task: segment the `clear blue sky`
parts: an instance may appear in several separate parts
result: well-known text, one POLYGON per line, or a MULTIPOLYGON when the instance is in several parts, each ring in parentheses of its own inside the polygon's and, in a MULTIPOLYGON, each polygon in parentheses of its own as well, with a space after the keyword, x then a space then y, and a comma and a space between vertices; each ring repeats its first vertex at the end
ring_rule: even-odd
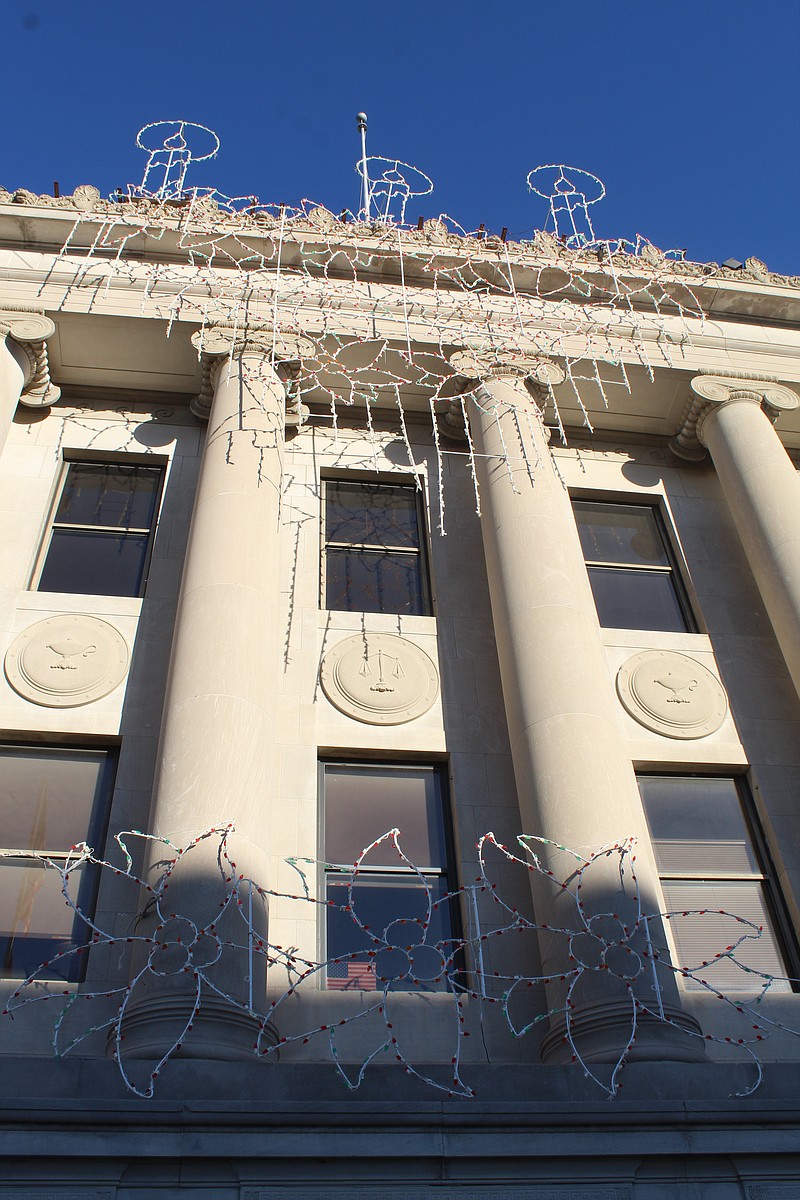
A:
POLYGON ((3 123, 0 139, 0 185, 48 192, 57 178, 64 194, 80 183, 95 183, 104 192, 141 179, 145 158, 133 143, 138 128, 153 120, 179 117, 215 128, 223 144, 217 160, 193 170, 186 183, 213 184, 228 194, 256 194, 265 202, 310 197, 335 210, 358 204, 356 111, 369 115, 369 153, 403 158, 431 175, 437 191, 408 217, 446 211, 468 229, 484 224, 520 237, 545 222, 544 204, 526 192, 525 175, 536 164, 563 162, 592 171, 605 182, 608 197, 592 211, 598 236, 647 236, 661 248, 685 247, 695 260, 760 257, 774 270, 800 275, 799 60, 800 0, 508 0, 504 5, 474 0, 410 0, 392 5, 336 0, 139 0, 131 4, 92 0, 3 0, 3 123))

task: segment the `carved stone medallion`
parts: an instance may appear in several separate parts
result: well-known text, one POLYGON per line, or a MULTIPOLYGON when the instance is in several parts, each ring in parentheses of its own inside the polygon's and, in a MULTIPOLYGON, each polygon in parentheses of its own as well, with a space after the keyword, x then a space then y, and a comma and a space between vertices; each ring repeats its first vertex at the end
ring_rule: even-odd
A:
POLYGON ((714 732, 722 725, 727 713, 727 698, 719 680, 705 667, 695 660, 679 652, 647 650, 631 657, 620 668, 617 675, 617 690, 623 705, 633 718, 650 730, 677 739, 692 739, 704 737, 714 732))
POLYGON ((429 656, 415 644, 397 635, 368 633, 355 635, 340 642, 325 655, 320 668, 320 677, 323 691, 334 706, 353 719, 376 725, 393 725, 408 722, 424 714, 434 704, 439 688, 438 671, 429 656))
POLYGON ((128 668, 129 652, 127 642, 114 627, 99 618, 82 614, 65 614, 48 618, 32 625, 15 639, 5 655, 5 672, 10 685, 26 700, 47 707, 75 707, 92 702, 111 692, 123 679, 128 668))

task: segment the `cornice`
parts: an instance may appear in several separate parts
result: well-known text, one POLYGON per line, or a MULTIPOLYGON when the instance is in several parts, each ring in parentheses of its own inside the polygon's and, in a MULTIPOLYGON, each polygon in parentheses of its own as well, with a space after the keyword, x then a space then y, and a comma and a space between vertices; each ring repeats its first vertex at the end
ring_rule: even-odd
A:
MULTIPOLYGON (((172 201, 125 198, 119 202, 102 200, 98 189, 85 184, 68 197, 39 196, 22 188, 12 193, 0 188, 0 209, 11 216, 26 208, 26 228, 34 215, 78 219, 89 234, 85 249, 102 258, 96 227, 128 227, 125 248, 114 245, 107 253, 126 260, 141 257, 179 261, 188 257, 185 239, 193 246, 207 237, 218 244, 228 237, 224 248, 232 260, 252 258, 253 239, 275 240, 275 231, 280 228, 283 260, 288 266, 293 255, 311 271, 318 263, 320 246, 338 245, 353 254, 363 250, 371 259, 369 270, 388 279, 401 245, 421 266, 420 280, 431 284, 430 271, 465 271, 475 285, 507 287, 510 270, 520 291, 526 290, 525 271, 533 271, 538 284, 542 271, 557 273, 544 289, 550 295, 570 296, 569 284, 557 279, 579 272, 583 285, 575 294, 584 302, 603 304, 610 286, 629 281, 631 305, 638 308, 642 287, 657 279, 666 298, 673 292, 679 299, 687 287, 704 290, 704 310, 711 311, 705 292, 712 296, 720 289, 732 299, 741 291, 751 298, 766 293, 774 304, 775 288, 795 295, 800 289, 800 275, 786 276, 769 270, 764 262, 751 256, 740 269, 676 259, 645 240, 633 251, 603 242, 574 250, 541 230, 529 240, 507 241, 492 235, 478 237, 458 232, 441 219, 428 220, 416 229, 343 220, 322 206, 280 219, 265 209, 233 211, 221 207, 210 197, 172 201), (158 245, 143 246, 150 234, 158 238, 158 245)), ((81 236, 69 237, 73 250, 81 248, 81 236)), ((752 301, 742 306, 743 313, 753 313, 752 301)), ((447 280, 439 277, 437 286, 447 287, 447 280)))
POLYGON ((0 335, 11 336, 26 358, 25 379, 19 403, 32 408, 47 407, 57 402, 60 396, 60 389, 51 383, 46 341, 55 331, 55 324, 41 309, 34 306, 19 305, 6 302, 0 309, 0 335))

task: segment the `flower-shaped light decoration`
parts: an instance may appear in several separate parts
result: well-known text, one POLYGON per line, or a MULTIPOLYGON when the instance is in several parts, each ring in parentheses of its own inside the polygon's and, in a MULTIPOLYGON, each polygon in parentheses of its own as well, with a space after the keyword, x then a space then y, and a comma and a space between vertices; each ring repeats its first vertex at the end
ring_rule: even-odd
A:
MULTIPOLYGON (((31 852, 28 856, 60 874, 62 895, 87 933, 87 940, 55 955, 38 966, 11 994, 2 1015, 12 1016, 30 1004, 67 995, 54 1026, 53 1047, 57 1058, 67 1054, 93 1034, 107 1030, 125 1085, 137 1095, 150 1099, 161 1070, 189 1036, 201 1007, 203 992, 209 992, 245 1014, 260 1019, 252 1007, 217 987, 209 972, 231 949, 269 959, 269 948, 253 927, 247 908, 251 882, 236 875, 235 864, 228 854, 228 841, 233 825, 211 828, 192 839, 186 847, 177 847, 167 839, 131 830, 114 836, 126 864, 122 868, 97 857, 85 843, 77 844, 65 860, 54 861, 45 854, 31 852), (190 980, 183 1028, 153 1068, 143 1088, 131 1079, 124 1055, 126 1022, 132 998, 149 980, 182 975, 190 980), (111 871, 116 877, 128 879, 148 897, 137 923, 146 916, 148 932, 121 936, 106 932, 79 906, 70 891, 70 877, 84 866, 111 871), (193 849, 210 839, 218 839, 216 860, 224 895, 214 920, 201 925, 186 915, 171 910, 168 890, 176 872, 193 849), (130 980, 118 987, 83 990, 48 985, 54 970, 62 973, 69 960, 102 946, 111 947, 132 945, 134 969, 130 980), (155 884, 135 874, 130 845, 132 839, 163 845, 169 855, 155 884), (111 1016, 94 1022, 67 1040, 64 1033, 65 1021, 76 1005, 99 1000, 115 1000, 118 1006, 111 1016), (218 930, 229 910, 242 920, 242 940, 223 938, 218 930)), ((283 960, 279 951, 274 961, 283 960)))
MULTIPOLYGON (((551 840, 524 834, 516 839, 525 856, 520 858, 488 832, 478 843, 480 874, 476 882, 482 891, 490 891, 493 901, 513 922, 513 929, 543 930, 566 939, 563 974, 533 976, 522 974, 498 976, 505 988, 499 1001, 512 1036, 521 1037, 546 1018, 563 1016, 565 1023, 564 1041, 569 1045, 572 1061, 580 1065, 585 1074, 613 1098, 621 1086, 619 1076, 635 1043, 640 1021, 645 1015, 697 1039, 739 1049, 757 1066, 753 1085, 737 1095, 748 1096, 760 1085, 764 1070, 754 1049, 776 1028, 800 1037, 800 1032, 769 1018, 757 1007, 770 989, 798 982, 755 970, 736 957, 740 947, 762 937, 763 929, 752 921, 724 910, 701 909, 663 912, 645 912, 635 871, 635 838, 598 849, 586 857, 551 840), (600 974, 617 982, 620 1001, 630 1012, 630 1028, 607 1081, 599 1077, 582 1056, 576 1038, 577 995, 589 975, 600 974), (491 845, 508 861, 526 868, 571 898, 575 919, 573 927, 559 927, 529 921, 504 902, 488 876, 484 854, 491 845), (716 997, 752 1024, 747 1037, 716 1036, 677 1025, 663 1005, 659 969, 692 981, 698 989, 716 997), (742 930, 734 940, 698 965, 672 964, 668 947, 654 942, 653 931, 674 918, 701 918, 712 915, 734 921, 742 930), (628 879, 628 913, 632 894, 633 919, 615 911, 591 912, 583 893, 588 873, 610 859, 616 861, 620 883, 619 898, 621 910, 628 879), (521 1026, 511 1016, 510 1005, 518 992, 536 984, 565 985, 564 1002, 535 1015, 521 1026), (751 1001, 729 996, 703 977, 711 966, 724 960, 757 982, 758 995, 751 1001), (536 847, 556 849, 573 859, 577 865, 566 881, 559 881, 536 854, 536 847)), ((508 926, 480 934, 484 944, 508 931, 508 926)))
POLYGON ((584 857, 547 839, 521 834, 517 855, 489 832, 477 842, 479 873, 473 882, 442 895, 403 853, 397 828, 372 841, 346 871, 305 857, 286 860, 301 879, 297 894, 263 888, 238 874, 229 846, 233 825, 211 828, 180 849, 165 839, 130 830, 116 836, 125 866, 100 859, 83 843, 65 860, 56 861, 33 851, 28 856, 60 874, 62 894, 87 933, 86 941, 56 954, 28 976, 12 993, 2 1014, 12 1017, 31 1004, 55 998, 62 1003, 54 1026, 53 1047, 59 1057, 77 1048, 92 1034, 106 1031, 125 1085, 138 1096, 150 1098, 162 1069, 190 1037, 206 997, 223 1002, 255 1021, 254 1053, 264 1057, 292 1043, 306 1044, 324 1034, 337 1072, 351 1090, 359 1087, 370 1064, 383 1054, 421 1081, 452 1096, 468 1098, 476 1094, 460 1074, 468 1005, 490 1005, 501 1012, 513 1037, 519 1038, 548 1018, 563 1016, 572 1059, 610 1096, 614 1096, 643 1015, 671 1026, 673 1022, 662 1002, 657 971, 670 970, 719 999, 752 1026, 747 1037, 693 1036, 739 1049, 756 1064, 756 1079, 741 1096, 753 1092, 763 1076, 755 1048, 776 1028, 800 1037, 800 1032, 767 1017, 759 1006, 769 989, 792 982, 759 972, 736 958, 739 948, 762 935, 753 922, 721 910, 655 914, 643 910, 634 868, 634 842, 624 841, 584 857), (188 979, 183 1026, 141 1087, 133 1080, 124 1055, 127 1016, 138 991, 168 975, 188 979), (317 962, 267 941, 252 922, 253 896, 309 905, 349 926, 349 949, 317 962), (582 1057, 575 1032, 581 985, 598 973, 617 984, 620 999, 630 1012, 630 1031, 606 1080, 582 1057), (419 1070, 401 1046, 391 1008, 402 991, 404 1007, 430 991, 444 992, 451 1000, 453 1039, 447 1083, 419 1070), (87 865, 129 880, 146 895, 146 932, 107 933, 72 899, 69 877, 87 865), (672 965, 664 948, 653 942, 651 930, 676 917, 702 919, 706 914, 733 920, 741 927, 740 935, 702 964, 672 965), (171 908, 169 888, 179 867, 199 844, 215 838, 222 899, 214 919, 203 924, 171 908), (489 847, 503 861, 539 876, 563 898, 565 911, 575 915, 572 924, 554 927, 525 917, 501 895, 486 858, 489 847), (367 856, 378 847, 393 847, 405 878, 412 881, 417 911, 392 915, 384 927, 372 926, 364 905, 367 856), (485 955, 498 938, 515 933, 542 933, 565 939, 561 975, 506 974, 486 968, 485 955), (213 968, 231 954, 248 956, 251 981, 257 960, 287 972, 289 984, 263 1011, 222 990, 213 979, 213 968), (361 1005, 320 1025, 275 1038, 273 1021, 302 987, 321 984, 329 990, 359 993, 361 1005), (133 946, 131 980, 112 988, 65 987, 49 978, 74 958, 100 947, 133 946), (634 916, 591 911, 584 894, 587 876, 614 862, 634 916), (380 1040, 354 1069, 341 1063, 338 1038, 342 1028, 371 1018, 378 1022, 380 1040), (718 962, 733 964, 756 981, 756 999, 730 998, 704 976, 718 962), (131 839, 164 845, 169 855, 155 884, 134 872, 131 839), (559 1000, 521 1022, 513 1016, 527 989, 560 984, 559 1000), (80 1006, 102 999, 116 1008, 69 1038, 65 1029, 80 1006), (539 859, 536 847, 560 850, 577 865, 564 882, 539 859), (323 865, 341 898, 314 897, 308 877, 323 865), (449 932, 442 914, 455 904, 468 914, 471 930, 465 937, 449 932))
MULTIPOLYGON (((362 1082, 369 1064, 382 1054, 388 1054, 410 1075, 452 1096, 471 1097, 475 1094, 460 1076, 462 1040, 470 1035, 465 1027, 465 998, 463 958, 466 943, 460 938, 436 937, 438 918, 465 889, 435 896, 429 881, 407 857, 400 846, 400 831, 394 828, 372 841, 347 871, 308 858, 287 860, 300 876, 303 898, 325 910, 326 916, 337 912, 351 927, 352 939, 359 944, 357 949, 331 956, 321 963, 306 962, 294 982, 268 1009, 265 1020, 272 1023, 280 1007, 306 981, 324 976, 329 991, 360 991, 363 1005, 356 1013, 278 1040, 277 1047, 298 1041, 306 1045, 319 1032, 327 1032, 333 1062, 346 1085, 353 1090, 362 1082), (429 993, 434 990, 447 992, 451 999, 455 1038, 451 1058, 452 1078, 444 1085, 413 1066, 401 1047, 392 1017, 392 994, 429 993), (416 880, 416 895, 424 897, 415 915, 396 915, 383 927, 370 925, 360 895, 364 864, 369 855, 380 846, 392 846, 401 866, 416 880), (385 1039, 366 1056, 353 1076, 341 1063, 336 1033, 343 1027, 376 1015, 385 1030, 385 1039), (312 899, 306 873, 300 864, 339 872, 338 881, 345 894, 341 903, 329 898, 312 899)), ((298 899, 285 893, 269 892, 270 896, 298 899)), ((261 1054, 269 1054, 276 1046, 259 1047, 261 1054)))

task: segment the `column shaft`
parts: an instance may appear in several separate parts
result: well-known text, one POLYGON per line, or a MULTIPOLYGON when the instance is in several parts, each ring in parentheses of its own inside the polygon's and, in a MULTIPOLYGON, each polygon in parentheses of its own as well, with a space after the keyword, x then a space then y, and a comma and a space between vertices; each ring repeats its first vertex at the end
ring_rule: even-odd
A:
POLYGON ((747 397, 712 406, 704 416, 700 428, 701 439, 710 452, 721 486, 795 686, 800 694, 800 479, 768 417, 755 397, 747 397))
MULTIPOLYGON (((598 621, 568 494, 552 463, 545 427, 522 379, 503 376, 485 381, 470 417, 478 459, 483 535, 494 624, 523 831, 584 853, 632 837, 639 839, 635 864, 645 912, 659 912, 657 876, 633 769, 621 729, 598 621)), ((586 1058, 615 1059, 630 1030, 632 1003, 623 983, 608 972, 587 970, 575 995, 577 1030, 583 1013, 581 1051, 586 1058)), ((629 876, 622 892, 616 855, 596 861, 584 876, 582 894, 588 914, 617 913, 630 923, 635 914, 629 876)), ((572 897, 533 875, 537 923, 580 930, 572 897)), ((541 933, 543 973, 553 976, 547 999, 553 1008, 564 1004, 565 985, 557 976, 574 968, 564 935, 541 933)), ((639 1037, 639 1052, 654 1057, 686 1057, 686 1046, 669 1048, 674 1030, 651 1023, 646 1037, 639 1037)), ((534 846, 542 861, 563 881, 576 865, 554 847, 534 846)), ((671 972, 661 968, 658 978, 666 1011, 676 1018, 677 988, 671 972)), ((651 967, 637 981, 636 994, 651 1007, 658 1004, 651 967)), ((549 1052, 558 1057, 566 1051, 560 1036, 564 1028, 556 1021, 549 1052)), ((652 930, 655 943, 664 941, 658 920, 652 930)), ((645 938, 634 939, 641 951, 645 938)))
MULTIPOLYGON (((151 821, 152 832, 182 846, 208 828, 236 823, 229 847, 237 876, 267 885, 267 816, 273 795, 280 591, 279 570, 279 523, 284 433, 284 390, 263 349, 238 349, 217 364, 208 434, 199 478, 181 588, 163 718, 151 821)), ((135 1058, 164 1053, 180 1028, 194 985, 190 974, 181 972, 162 978, 149 978, 132 1005, 125 1050, 135 1058)), ((193 848, 170 883, 168 908, 202 927, 217 919, 225 891, 216 858, 219 838, 193 848)), ((211 993, 182 1052, 197 1057, 236 1057, 252 1053, 255 1024, 211 993)), ((221 991, 247 1005, 264 1012, 266 975, 263 957, 255 956, 252 981, 247 954, 225 947, 220 962, 207 972, 221 991)), ((222 938, 247 943, 247 927, 233 909, 217 931, 222 938)), ((267 938, 267 904, 253 896, 253 918, 259 937, 267 938)), ((157 876, 165 849, 156 843, 150 868, 157 876)))

